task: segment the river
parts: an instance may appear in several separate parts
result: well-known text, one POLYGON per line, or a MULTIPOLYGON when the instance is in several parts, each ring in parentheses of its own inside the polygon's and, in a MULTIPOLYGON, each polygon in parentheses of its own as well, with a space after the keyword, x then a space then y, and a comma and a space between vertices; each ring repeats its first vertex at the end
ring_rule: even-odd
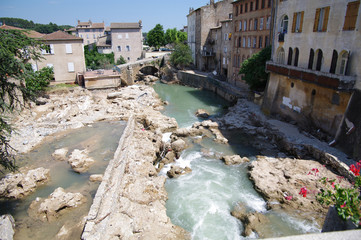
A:
MULTIPOLYGON (((229 213, 239 204, 246 206, 247 210, 261 212, 267 217, 269 223, 263 227, 265 237, 275 237, 293 235, 320 231, 319 227, 313 222, 309 222, 297 218, 295 213, 291 215, 281 211, 267 211, 266 203, 254 189, 252 184, 248 178, 247 163, 234 166, 228 166, 213 156, 222 155, 233 155, 248 156, 252 161, 259 152, 247 143, 247 139, 238 132, 231 132, 225 135, 229 140, 229 144, 219 144, 208 138, 196 143, 192 147, 185 150, 175 164, 183 167, 187 166, 192 169, 192 173, 180 177, 176 179, 166 179, 166 189, 168 193, 167 214, 173 223, 182 227, 191 233, 193 239, 242 239, 243 224, 229 213)), ((188 127, 197 121, 202 121, 195 116, 196 109, 205 109, 211 114, 211 118, 224 114, 229 103, 211 92, 178 85, 169 85, 158 83, 153 87, 162 99, 169 102, 163 113, 168 116, 173 117, 177 120, 179 127, 188 127)), ((164 166, 160 174, 165 175, 170 166, 164 166)), ((258 238, 257 234, 253 233, 250 238, 258 238)))

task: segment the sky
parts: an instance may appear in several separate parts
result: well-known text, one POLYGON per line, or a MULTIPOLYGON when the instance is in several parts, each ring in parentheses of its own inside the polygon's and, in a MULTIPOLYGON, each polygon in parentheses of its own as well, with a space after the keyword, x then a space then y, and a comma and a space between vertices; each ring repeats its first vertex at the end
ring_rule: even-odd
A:
POLYGON ((143 25, 142 32, 147 32, 153 28, 159 23, 163 25, 164 29, 173 28, 181 29, 187 25, 187 15, 191 6, 195 9, 207 4, 209 0, 114 0, 29 0, 0 0, 0 17, 10 17, 31 20, 35 23, 40 23, 47 24, 51 22, 60 25, 69 25, 76 26, 78 20, 84 22, 90 20, 93 22, 104 22, 106 26, 110 26, 110 22, 137 22, 142 19, 143 25))

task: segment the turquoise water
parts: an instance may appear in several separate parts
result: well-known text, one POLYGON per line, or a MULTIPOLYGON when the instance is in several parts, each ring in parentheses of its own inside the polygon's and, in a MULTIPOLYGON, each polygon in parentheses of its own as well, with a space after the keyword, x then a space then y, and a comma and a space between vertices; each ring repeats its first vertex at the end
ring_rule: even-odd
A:
MULTIPOLYGON (((248 156, 252 161, 259 152, 248 144, 247 137, 242 136, 242 133, 232 131, 225 134, 230 144, 225 145, 216 143, 211 138, 206 138, 184 151, 179 159, 173 164, 183 167, 187 166, 193 169, 191 173, 175 179, 166 179, 166 189, 168 193, 167 213, 173 223, 182 227, 192 234, 192 239, 227 239, 232 240, 242 238, 243 224, 229 213, 239 204, 244 205, 250 211, 263 212, 269 220, 269 224, 264 226, 265 237, 274 237, 320 231, 314 223, 301 220, 282 212, 267 211, 266 203, 254 189, 252 184, 248 178, 247 163, 234 166, 228 166, 213 156, 237 154, 241 156, 248 156)), ((170 104, 165 107, 164 114, 176 118, 180 127, 191 126, 194 122, 199 120, 194 115, 197 109, 202 108, 208 110, 211 114, 220 115, 225 113, 225 106, 230 106, 227 102, 211 92, 199 90, 177 85, 167 85, 158 83, 153 87, 159 95, 170 104)), ((171 165, 166 165, 159 174, 165 175, 171 165)), ((254 233, 253 237, 258 238, 254 233)))
MULTIPOLYGON (((52 136, 43 144, 26 154, 18 156, 17 163, 18 167, 26 166, 33 168, 43 167, 50 170, 50 181, 40 187, 32 194, 22 200, 12 201, 0 201, 0 214, 10 214, 15 218, 16 224, 16 230, 14 239, 55 239, 55 235, 65 223, 74 225, 80 222, 82 217, 88 214, 94 196, 100 183, 93 183, 88 181, 91 174, 103 174, 110 160, 112 159, 125 126, 126 122, 100 122, 79 129, 67 131, 57 135, 52 136), (59 186, 70 192, 80 192, 87 198, 87 202, 79 207, 68 212, 60 217, 57 222, 49 223, 45 223, 30 218, 27 213, 28 207, 37 197, 46 198, 59 186), (66 161, 57 161, 52 159, 52 155, 55 150, 64 147, 69 148, 68 157, 74 149, 87 149, 90 157, 94 159, 95 163, 91 166, 87 172, 81 174, 74 172, 66 161)), ((73 239, 80 239, 80 232, 77 232, 73 239)))

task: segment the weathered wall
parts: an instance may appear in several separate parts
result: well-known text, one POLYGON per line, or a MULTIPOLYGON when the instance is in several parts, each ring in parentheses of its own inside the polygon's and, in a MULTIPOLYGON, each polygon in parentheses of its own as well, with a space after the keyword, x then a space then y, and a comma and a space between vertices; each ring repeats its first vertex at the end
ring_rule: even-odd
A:
POLYGON ((236 101, 238 97, 245 97, 243 92, 239 92, 239 91, 228 84, 207 76, 198 74, 196 73, 183 71, 179 71, 178 74, 178 78, 182 84, 193 87, 205 89, 213 92, 230 102, 234 102, 236 101))
POLYGON ((350 96, 350 92, 343 92, 323 87, 310 83, 280 75, 271 72, 267 88, 267 94, 264 101, 267 106, 263 106, 264 108, 269 109, 271 113, 278 113, 284 116, 288 116, 302 125, 306 127, 310 121, 317 127, 333 135, 336 133, 338 127, 341 122, 344 111, 345 112, 350 96), (335 101, 337 97, 339 101, 335 101))
POLYGON ((142 34, 141 29, 112 29, 111 33, 112 49, 113 53, 114 51, 114 58, 116 62, 119 58, 121 56, 129 63, 137 61, 141 56, 142 50, 142 34), (118 49, 118 47, 119 46, 122 48, 118 49))

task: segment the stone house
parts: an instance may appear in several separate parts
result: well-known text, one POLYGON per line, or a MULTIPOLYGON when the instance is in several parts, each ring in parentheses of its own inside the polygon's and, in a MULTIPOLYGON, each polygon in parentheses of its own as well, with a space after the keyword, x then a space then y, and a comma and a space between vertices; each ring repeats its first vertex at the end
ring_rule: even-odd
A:
POLYGON ((360 8, 360 0, 336 0, 332 1, 310 0, 299 1, 295 0, 276 0, 274 4, 275 17, 274 22, 272 59, 267 64, 266 69, 270 73, 263 105, 263 109, 267 112, 281 115, 294 120, 304 126, 313 126, 337 137, 331 144, 338 144, 351 155, 361 157, 361 113, 360 108, 361 94, 361 70, 360 66, 361 58, 361 35, 359 31, 361 27, 360 8))
POLYGON ((233 37, 232 46, 232 54, 228 77, 229 81, 234 84, 237 85, 242 82, 241 76, 239 72, 242 62, 249 58, 254 54, 262 50, 266 46, 270 44, 271 20, 271 12, 272 0, 238 0, 233 2, 233 17, 232 21, 233 25, 232 33, 233 37))
POLYGON ((134 62, 141 58, 142 52, 142 45, 143 47, 142 38, 142 22, 140 21, 137 23, 111 23, 110 28, 110 37, 112 52, 114 52, 114 57, 116 62, 121 56, 128 62, 134 62))
MULTIPOLYGON (((88 22, 81 22, 78 19, 78 23, 76 27, 75 35, 84 39, 84 44, 87 45, 92 44, 97 42, 98 38, 104 36, 105 28, 104 22, 102 23, 93 23, 89 20, 88 22)), ((70 32, 74 32, 72 29, 70 32)))
POLYGON ((189 14, 187 15, 188 37, 188 43, 192 51, 193 61, 197 69, 207 71, 213 71, 214 64, 209 62, 214 60, 209 59, 210 55, 206 55, 210 52, 209 45, 208 47, 206 43, 208 37, 210 33, 210 29, 221 25, 221 21, 226 20, 232 18, 232 0, 225 0, 219 1, 215 3, 214 0, 210 0, 210 4, 199 8, 195 10, 191 8, 189 14))
POLYGON ((75 82, 77 72, 85 72, 85 59, 84 54, 83 39, 79 37, 74 36, 61 31, 58 31, 53 33, 44 35, 39 39, 42 41, 48 46, 46 50, 42 50, 42 57, 45 58, 32 63, 32 65, 34 70, 38 70, 44 67, 53 67, 54 73, 54 81, 57 83, 71 83, 75 82))

